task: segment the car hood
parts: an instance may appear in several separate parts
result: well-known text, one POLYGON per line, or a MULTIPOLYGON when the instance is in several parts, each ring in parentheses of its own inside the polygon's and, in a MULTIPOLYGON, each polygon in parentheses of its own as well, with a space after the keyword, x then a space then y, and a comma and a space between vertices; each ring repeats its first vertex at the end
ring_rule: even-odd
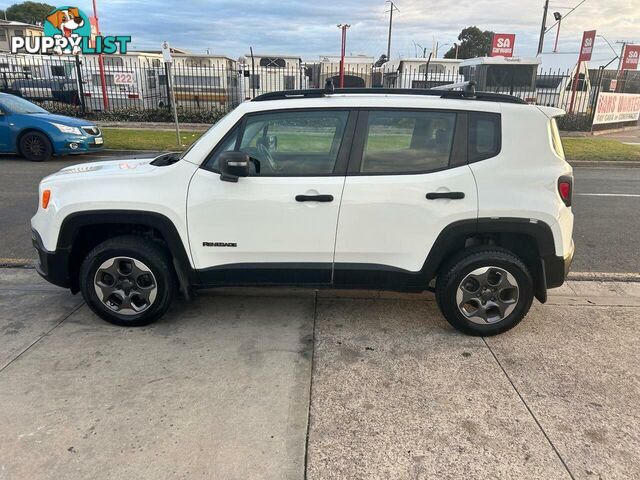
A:
POLYGON ((154 158, 136 159, 127 159, 108 161, 85 163, 67 167, 55 173, 44 178, 41 183, 48 183, 53 181, 77 178, 116 176, 128 176, 144 174, 160 168, 151 164, 155 157, 154 158))
POLYGON ((47 113, 37 113, 33 114, 29 114, 30 117, 36 119, 48 122, 52 122, 74 127, 89 126, 95 126, 92 122, 82 119, 75 118, 67 116, 47 113))

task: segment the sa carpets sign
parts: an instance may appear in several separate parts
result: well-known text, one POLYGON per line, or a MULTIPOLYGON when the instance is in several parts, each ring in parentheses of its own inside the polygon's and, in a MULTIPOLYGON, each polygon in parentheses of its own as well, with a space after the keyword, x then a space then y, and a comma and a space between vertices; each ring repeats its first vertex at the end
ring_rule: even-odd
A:
POLYGON ((584 31, 583 34, 580 51, 579 57, 579 61, 589 61, 591 60, 596 34, 596 30, 589 31, 584 31))
POLYGON ((640 117, 640 94, 609 93, 601 92, 599 95, 593 122, 593 124, 601 124, 638 121, 640 117))
POLYGON ((491 57, 496 57, 500 56, 505 57, 512 57, 514 48, 515 40, 515 34, 505 34, 495 33, 493 36, 491 49, 490 54, 491 57))
POLYGON ((622 71, 627 70, 637 70, 639 64, 640 54, 640 45, 626 45, 624 50, 622 63, 621 68, 622 71))
POLYGON ((44 20, 44 36, 11 36, 11 53, 17 53, 23 50, 31 54, 103 54, 126 53, 128 45, 131 41, 131 36, 103 36, 97 35, 97 22, 93 17, 89 17, 79 8, 72 6, 62 6, 51 11, 44 20))

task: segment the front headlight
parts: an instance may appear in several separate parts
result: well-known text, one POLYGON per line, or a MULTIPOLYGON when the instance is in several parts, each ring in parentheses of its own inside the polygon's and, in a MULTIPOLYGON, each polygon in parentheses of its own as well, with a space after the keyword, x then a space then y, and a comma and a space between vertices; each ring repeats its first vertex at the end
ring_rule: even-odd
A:
POLYGON ((57 128, 62 132, 71 134, 82 135, 82 131, 79 128, 65 125, 51 122, 53 123, 50 123, 57 128))

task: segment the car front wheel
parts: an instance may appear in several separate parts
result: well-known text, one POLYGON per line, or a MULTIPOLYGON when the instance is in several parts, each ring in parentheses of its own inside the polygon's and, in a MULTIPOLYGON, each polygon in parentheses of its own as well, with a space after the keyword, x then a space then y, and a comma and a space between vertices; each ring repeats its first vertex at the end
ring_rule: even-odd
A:
POLYGON ((438 303, 446 320, 457 329, 467 334, 479 336, 489 336, 504 332, 512 328, 520 322, 528 312, 533 300, 533 283, 531 275, 524 263, 516 256, 507 250, 497 247, 479 247, 464 251, 446 264, 437 280, 436 293, 438 303))
POLYGON ((32 132, 28 132, 21 137, 19 144, 19 150, 22 156, 28 160, 33 161, 44 161, 50 159, 53 153, 53 148, 47 136, 39 132, 34 131, 32 132))
POLYGON ((150 324, 162 316, 170 306, 176 294, 176 281, 169 254, 158 244, 140 237, 132 236, 122 236, 107 240, 96 247, 85 257, 80 269, 80 288, 85 301, 96 314, 108 322, 122 326, 141 326, 150 324))

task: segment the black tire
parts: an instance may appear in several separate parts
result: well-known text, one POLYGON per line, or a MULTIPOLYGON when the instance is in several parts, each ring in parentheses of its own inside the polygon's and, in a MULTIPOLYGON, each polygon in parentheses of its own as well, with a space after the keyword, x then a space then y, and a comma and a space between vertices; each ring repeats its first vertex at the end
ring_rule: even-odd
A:
POLYGON ((489 336, 502 333, 516 326, 527 315, 533 300, 533 281, 530 273, 526 266, 518 257, 508 250, 497 247, 475 247, 464 250, 454 257, 443 266, 437 279, 436 288, 436 299, 442 313, 447 321, 455 328, 464 333, 475 336, 489 336), (492 266, 504 270, 513 276, 517 284, 518 295, 514 307, 510 313, 500 320, 490 323, 482 324, 473 322, 463 314, 458 306, 457 295, 459 287, 468 274, 480 268, 492 266))
POLYGON ((28 160, 38 162, 49 160, 53 153, 53 148, 51 143, 47 136, 42 133, 35 131, 26 132, 20 139, 19 146, 19 151, 22 156, 28 160))
MULTIPOLYGON (((97 246, 89 252, 82 263, 79 274, 80 290, 85 301, 94 312, 103 319, 115 325, 131 327, 147 325, 157 320, 168 310, 176 295, 177 283, 169 253, 159 245, 150 240, 135 236, 122 236, 109 239, 97 246), (101 265, 113 258, 123 257, 141 262, 150 272, 157 288, 154 300, 139 313, 121 314, 103 303, 96 291, 96 274, 101 265)), ((117 295, 120 299, 123 295, 117 295)))

